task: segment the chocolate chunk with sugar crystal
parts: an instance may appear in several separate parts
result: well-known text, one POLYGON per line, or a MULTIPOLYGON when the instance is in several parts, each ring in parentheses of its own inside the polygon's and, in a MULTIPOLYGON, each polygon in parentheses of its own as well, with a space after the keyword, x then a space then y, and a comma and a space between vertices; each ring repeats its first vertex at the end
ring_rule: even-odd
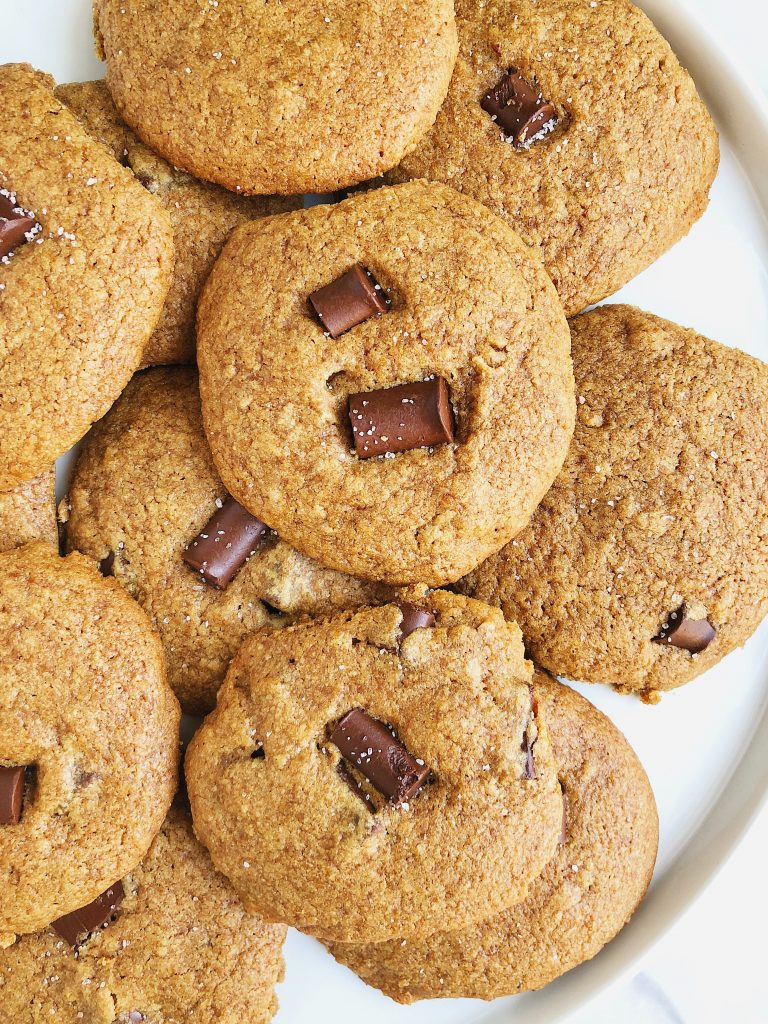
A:
POLYGON ((31 239, 39 230, 39 226, 33 213, 25 209, 17 204, 15 194, 3 188, 0 192, 0 260, 6 261, 17 248, 31 239))
POLYGON ((26 768, 22 766, 0 766, 0 826, 16 824, 20 821, 23 801, 26 768))
POLYGON ((404 639, 416 630, 423 628, 429 628, 435 625, 435 615, 430 611, 412 603, 403 601, 397 603, 397 607, 401 610, 402 617, 399 629, 401 639, 404 639))
POLYGON ((226 588, 238 570, 255 551, 258 543, 267 530, 266 525, 252 515, 232 498, 228 498, 216 512, 201 532, 186 548, 183 557, 188 566, 201 574, 208 583, 220 589, 226 588))
POLYGON ((430 770, 423 761, 411 755, 389 727, 360 708, 354 708, 345 714, 331 730, 329 737, 344 757, 362 773, 366 779, 396 807, 406 804, 426 783, 430 775, 430 770))
POLYGON ((65 941, 74 948, 90 934, 108 922, 124 899, 124 890, 122 882, 118 881, 88 905, 70 913, 55 921, 52 926, 65 941))
POLYGON ((353 267, 331 283, 313 292, 309 297, 309 301, 323 326, 333 338, 337 338, 352 328, 371 318, 387 311, 388 307, 387 299, 382 290, 371 278, 363 266, 357 262, 353 267))
POLYGON ((362 459, 387 454, 394 454, 425 447, 432 447, 454 441, 454 422, 448 386, 444 378, 436 376, 419 382, 354 394, 349 397, 348 414, 352 428, 356 454, 362 459))
POLYGON ((502 130, 505 136, 510 137, 517 148, 525 148, 534 140, 552 130, 557 122, 557 114, 553 105, 544 100, 541 90, 537 86, 530 83, 514 69, 510 70, 481 100, 481 106, 492 117, 502 130))
POLYGON ((677 611, 670 614, 657 636, 653 638, 654 642, 661 644, 667 644, 687 651, 692 654, 699 653, 705 650, 716 636, 716 630, 706 618, 695 619, 688 616, 685 606, 681 606, 677 611))

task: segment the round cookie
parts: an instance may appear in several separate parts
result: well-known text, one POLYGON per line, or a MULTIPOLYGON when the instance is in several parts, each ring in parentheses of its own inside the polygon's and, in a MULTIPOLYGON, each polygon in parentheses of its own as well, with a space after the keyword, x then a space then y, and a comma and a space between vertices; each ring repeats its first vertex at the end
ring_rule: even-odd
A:
POLYGON ((208 584, 182 560, 185 549, 228 496, 215 470, 203 430, 196 372, 183 368, 150 370, 135 377, 108 415, 95 427, 83 445, 61 515, 67 522, 68 545, 102 562, 103 570, 113 575, 144 608, 160 634, 165 650, 170 683, 188 714, 209 712, 229 663, 244 637, 259 627, 285 625, 286 614, 322 614, 390 599, 390 589, 326 569, 297 552, 271 533, 223 591, 208 584))
POLYGON ((40 540, 53 545, 58 545, 58 537, 55 508, 55 471, 51 469, 34 479, 19 485, 13 490, 0 492, 0 551, 5 551, 34 540, 40 540))
POLYGON ((705 209, 719 160, 717 133, 691 79, 643 11, 624 0, 456 0, 460 52, 448 94, 432 130, 391 175, 393 182, 423 177, 444 182, 482 202, 505 219, 541 257, 570 316, 618 289, 686 234, 705 209), (509 118, 517 109, 513 97, 523 97, 527 112, 544 103, 532 129, 556 122, 555 129, 524 146, 512 143, 527 115, 509 118), (513 105, 501 111, 485 99, 511 70, 524 79, 512 88, 513 105))
POLYGON ((196 833, 247 904, 269 920, 280 920, 325 939, 375 942, 397 935, 424 938, 449 918, 463 925, 520 900, 553 853, 561 826, 562 801, 545 729, 541 729, 531 701, 530 674, 517 627, 506 624, 496 609, 436 590, 422 603, 435 620, 419 629, 397 604, 249 637, 240 650, 219 693, 217 707, 191 741, 186 758, 186 776, 196 833))
POLYGON ((147 0, 94 0, 94 20, 97 48, 107 63, 107 83, 127 123, 151 146, 174 164, 201 177, 245 193, 327 192, 369 179, 394 166, 430 128, 446 93, 458 49, 452 0, 379 0, 361 5, 350 0, 329 0, 321 7, 310 0, 296 0, 289 6, 244 0, 236 4, 180 0, 161 6, 147 0))
POLYGON ((278 1008, 273 986, 283 975, 282 947, 286 929, 279 925, 266 925, 256 916, 246 912, 228 882, 212 868, 206 852, 194 838, 188 813, 174 806, 141 864, 122 878, 123 896, 110 923, 82 938, 76 950, 52 928, 19 939, 12 947, 0 952, 0 1024, 38 1024, 42 1021, 85 1021, 89 1024, 170 1024, 191 1019, 237 1024, 241 1021, 267 1024, 278 1008))
POLYGON ((235 229, 204 288, 198 312, 198 355, 205 427, 216 465, 229 492, 301 552, 334 569, 393 584, 423 582, 436 587, 456 580, 522 529, 563 463, 573 428, 574 403, 569 334, 555 291, 540 266, 505 223, 474 202, 443 186, 419 182, 357 194, 341 203, 280 216, 235 229), (368 404, 380 388, 394 418, 393 429, 368 430, 368 404), (331 326, 326 332, 311 310, 310 295, 331 326), (426 445, 407 451, 397 446, 404 440, 426 445), (359 322, 343 333, 338 332, 351 318, 359 322))
POLYGON ((469 929, 438 932, 420 946, 400 940, 364 945, 332 943, 330 952, 364 979, 400 1003, 435 997, 491 999, 539 988, 592 957, 622 929, 640 903, 651 880, 658 846, 658 818, 653 794, 645 772, 627 741, 610 721, 579 694, 538 672, 534 678, 534 693, 542 720, 547 723, 564 798, 563 834, 555 856, 532 885, 527 900, 469 929))
POLYGON ((169 292, 158 324, 144 351, 142 365, 195 362, 195 313, 198 294, 229 233, 238 224, 250 219, 298 208, 302 205, 301 198, 260 197, 248 198, 198 180, 172 166, 141 143, 136 135, 123 123, 103 80, 58 86, 56 94, 75 114, 89 133, 107 146, 118 160, 133 171, 138 180, 167 210, 173 229, 176 259, 169 292))
POLYGON ((166 683, 162 649, 143 612, 114 581, 102 580, 92 562, 76 553, 63 560, 51 546, 37 542, 0 556, 0 641, 4 654, 0 678, 0 861, 0 939, 36 930, 92 901, 139 862, 162 823, 177 784, 179 706, 166 683))
POLYGON ((460 589, 498 606, 520 625, 531 657, 555 674, 641 692, 647 701, 697 676, 747 640, 768 610, 768 462, 768 367, 752 357, 630 306, 602 306, 571 321, 579 416, 573 442, 563 470, 523 533, 466 579, 460 589))
POLYGON ((169 217, 156 200, 98 143, 89 137, 72 113, 53 96, 53 80, 25 65, 0 66, 0 185, 37 224, 0 264, 0 490, 8 490, 47 471, 111 406, 142 359, 143 349, 159 318, 172 274, 173 244, 169 217))

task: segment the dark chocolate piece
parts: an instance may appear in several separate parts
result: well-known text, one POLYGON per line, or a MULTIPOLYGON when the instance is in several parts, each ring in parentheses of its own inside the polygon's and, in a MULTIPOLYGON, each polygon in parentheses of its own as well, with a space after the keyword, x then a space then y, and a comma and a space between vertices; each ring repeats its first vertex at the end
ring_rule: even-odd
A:
POLYGON ((20 821, 23 801, 26 768, 22 766, 12 766, 8 767, 0 766, 0 826, 16 824, 20 821))
POLYGON ((706 618, 702 619, 693 619, 688 617, 684 605, 675 612, 671 613, 658 634, 652 641, 661 644, 668 644, 685 650, 692 654, 699 653, 705 650, 716 636, 716 631, 706 618))
POLYGON ((113 551, 109 551, 107 555, 99 561, 98 568, 102 576, 107 577, 114 575, 113 569, 115 558, 115 554, 113 551))
POLYGON ((352 428, 356 453, 360 459, 391 453, 399 453, 423 447, 430 447, 454 441, 454 421, 447 382, 441 377, 432 377, 425 381, 355 394, 349 397, 348 414, 352 428))
POLYGON ((233 499, 229 498, 216 512, 201 532, 186 548, 183 557, 186 564, 200 573, 207 582, 220 589, 225 589, 239 569, 256 550, 258 542, 268 528, 233 499))
POLYGON ((523 776, 524 779, 536 780, 537 776, 533 752, 533 748, 535 744, 535 739, 531 742, 527 728, 523 734, 521 749, 525 753, 526 757, 523 776))
POLYGON ((0 192, 0 260, 6 261, 19 246, 29 241, 40 229, 34 214, 17 204, 15 194, 3 188, 0 192))
POLYGON ((537 84, 532 85, 514 69, 510 70, 481 100, 481 106, 494 120, 517 148, 525 148, 538 138, 546 134, 554 128, 557 122, 557 114, 553 105, 544 100, 542 93, 537 84))
POLYGON ((383 291, 369 275, 363 266, 357 262, 353 267, 331 283, 313 292, 309 297, 309 301, 323 326, 333 338, 337 338, 347 331, 369 319, 387 311, 388 303, 383 291))
POLYGON ((398 602, 397 607, 402 611, 402 618, 399 629, 401 639, 404 639, 419 628, 429 628, 435 625, 435 617, 432 612, 409 602, 398 602))
POLYGON ((430 769, 419 759, 413 757, 405 748, 390 728, 360 708, 354 708, 345 714, 331 730, 329 737, 347 760, 352 764, 396 807, 408 802, 422 787, 430 776, 430 769))
POLYGON ((337 764, 337 773, 350 790, 365 804, 370 813, 375 813, 376 808, 370 796, 356 779, 346 762, 342 760, 337 764))
POLYGON ((81 944, 89 934, 95 931, 108 922, 125 897, 122 882, 118 881, 93 901, 84 907, 72 912, 53 922, 52 926, 65 941, 74 948, 81 944))

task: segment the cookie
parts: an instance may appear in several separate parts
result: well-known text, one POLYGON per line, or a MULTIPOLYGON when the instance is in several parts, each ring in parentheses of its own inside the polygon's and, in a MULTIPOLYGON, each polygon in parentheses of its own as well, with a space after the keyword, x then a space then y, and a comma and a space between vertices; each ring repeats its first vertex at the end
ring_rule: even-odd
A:
POLYGON ((12 490, 0 492, 0 552, 8 550, 34 540, 41 540, 53 545, 58 545, 58 538, 55 509, 55 471, 51 469, 32 480, 18 486, 12 490))
POLYGON ((186 776, 196 833, 251 909, 326 939, 375 942, 397 935, 421 938, 440 928, 447 917, 464 925, 524 898, 529 885, 554 852, 561 825, 562 801, 548 740, 531 703, 530 664, 525 662, 518 627, 506 624, 498 610, 438 590, 425 596, 421 607, 390 605, 249 637, 239 651, 219 692, 217 707, 191 741, 186 758, 186 776))
POLYGON ((222 591, 184 562, 185 551, 228 498, 214 467, 202 426, 196 373, 186 368, 157 369, 137 375, 108 415, 92 431, 81 450, 62 515, 67 521, 68 544, 100 562, 103 571, 115 577, 144 608, 163 640, 171 685, 187 713, 198 714, 210 711, 229 662, 245 636, 260 626, 284 626, 288 614, 328 614, 341 609, 382 602, 391 596, 390 589, 322 568, 271 533, 260 538, 253 554, 222 591))
POLYGON ((7 942, 9 935, 35 931, 91 902, 141 860, 162 823, 177 785, 179 707, 165 680, 162 648, 144 613, 114 581, 103 580, 91 561, 76 553, 62 560, 54 547, 37 542, 0 556, 0 645, 4 653, 0 679, 0 939, 7 942))
POLYGON ((174 167, 142 144, 122 120, 103 80, 63 85, 56 90, 57 97, 69 107, 90 134, 106 145, 117 159, 131 170, 143 186, 158 199, 169 215, 174 234, 175 264, 169 292, 158 324, 144 351, 142 365, 195 362, 194 333, 195 309, 200 289, 232 228, 246 220, 301 207, 301 198, 260 197, 248 198, 198 180, 174 167))
POLYGON ((412 183, 358 194, 334 206, 322 206, 243 226, 233 233, 204 288, 198 312, 198 356, 205 427, 216 465, 230 494, 290 544, 330 568, 397 585, 420 582, 436 587, 456 580, 521 530, 561 467, 573 428, 574 402, 568 328, 553 288, 540 266, 504 222, 473 201, 444 186, 412 183))
POLYGON ((362 5, 346 0, 337 0, 323 9, 309 0, 299 0, 286 7, 253 0, 202 5, 198 0, 177 0, 161 8, 147 0, 95 0, 94 23, 98 51, 107 63, 107 83, 126 121, 144 141, 172 163, 198 176, 244 193, 328 192, 372 177, 394 166, 431 126, 447 90, 458 48, 452 0, 380 0, 362 5))
POLYGON ((764 500, 768 483, 768 367, 752 357, 630 306, 602 306, 571 321, 579 419, 565 467, 523 533, 469 576, 460 589, 497 605, 521 627, 531 657, 554 673, 585 681, 610 683, 650 699, 697 676, 747 640, 768 610, 768 511, 764 500))
POLYGON ((536 881, 524 902, 468 929, 438 932, 421 945, 397 940, 373 945, 332 944, 331 953, 367 981, 401 1003, 434 997, 491 999, 539 988, 592 957, 621 930, 643 898, 652 877, 658 843, 658 819, 653 794, 645 772, 627 741, 610 721, 579 694, 539 672, 534 676, 534 692, 541 718, 547 723, 564 798, 563 832, 557 852, 536 881))
POLYGON ((0 129, 0 196, 14 204, 18 224, 33 223, 21 240, 0 247, 0 406, 0 490, 8 490, 48 470, 56 458, 78 441, 115 400, 141 360, 143 349, 159 318, 171 277, 173 258, 172 232, 167 213, 124 167, 85 133, 77 119, 53 95, 53 80, 25 65, 0 66, 0 96, 3 110, 0 129))
POLYGON ((393 182, 423 177, 444 182, 482 202, 499 215, 540 255, 570 316, 621 287, 685 235, 704 210, 719 161, 717 133, 691 79, 643 11, 623 0, 456 0, 460 53, 447 97, 433 129, 392 174, 393 182))
POLYGON ((233 1024, 246 1019, 254 1024, 266 1024, 278 1009, 273 986, 283 975, 282 946, 286 929, 279 925, 266 925, 244 910, 228 882, 214 870, 206 853, 194 837, 188 812, 174 806, 141 864, 121 879, 122 898, 105 926, 87 934, 80 932, 76 948, 54 928, 22 938, 0 954, 0 1024, 39 1024, 42 1020, 85 1021, 93 1024, 171 1024, 191 1018, 233 1024))

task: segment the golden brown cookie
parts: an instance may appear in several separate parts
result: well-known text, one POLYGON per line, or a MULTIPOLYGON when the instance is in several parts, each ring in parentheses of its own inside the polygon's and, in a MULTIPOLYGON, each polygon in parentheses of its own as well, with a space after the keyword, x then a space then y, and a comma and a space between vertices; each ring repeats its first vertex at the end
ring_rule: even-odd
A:
POLYGON ((37 542, 0 556, 0 644, 4 653, 0 682, 0 941, 15 933, 32 932, 92 901, 139 863, 161 825, 177 786, 179 707, 166 682, 162 648, 144 613, 114 581, 102 579, 92 562, 76 553, 63 560, 52 546, 37 542))
POLYGON ((195 358, 194 333, 195 308, 199 292, 228 235, 235 226, 247 220, 301 207, 301 198, 260 197, 248 198, 196 179, 168 163, 141 143, 136 135, 123 123, 103 80, 58 86, 56 94, 75 114, 89 133, 107 146, 118 160, 131 169, 145 189, 154 195, 168 212, 173 229, 176 259, 169 293, 159 322, 144 351, 142 365, 178 363, 193 363, 195 358))
POLYGON ((335 957, 399 1003, 438 997, 491 999, 542 987, 595 954, 622 929, 644 896, 651 879, 658 845, 658 818, 653 794, 642 766, 619 729, 579 694, 541 673, 535 673, 534 692, 541 719, 547 724, 564 797, 564 826, 557 852, 530 890, 527 900, 469 929, 439 932, 424 942, 393 941, 364 945, 335 943, 330 948, 335 957))
POLYGON ((114 576, 145 609, 163 640, 171 685, 186 711, 196 715, 210 710, 229 663, 245 635, 260 627, 285 625, 287 614, 323 614, 388 600, 390 589, 323 568, 271 534, 260 539, 255 552, 223 591, 211 585, 182 560, 186 549, 228 497, 213 464, 202 426, 196 372, 183 368, 157 369, 137 375, 108 415, 92 431, 81 450, 66 503, 62 505, 69 545, 101 562, 103 571, 114 576))
POLYGON ((190 1019, 228 1024, 267 1024, 278 1008, 273 986, 283 975, 282 946, 286 928, 262 923, 258 916, 246 912, 228 882, 214 870, 205 851, 194 838, 188 812, 174 806, 142 862, 121 879, 123 896, 106 925, 90 933, 79 933, 76 949, 53 928, 23 937, 0 954, 0 1024, 35 1024, 55 1020, 65 1024, 85 1021, 89 1024, 173 1024, 190 1019))
POLYGON ((176 165, 201 177, 245 193, 328 192, 372 177, 394 166, 431 126, 447 90, 457 48, 453 0, 382 0, 361 4, 348 0, 330 0, 320 7, 310 0, 294 0, 290 6, 243 0, 235 4, 181 0, 161 7, 150 0, 95 0, 93 17, 98 50, 107 63, 107 83, 127 123, 154 149, 176 165))
POLYGON ((444 182, 482 202, 505 219, 541 257, 570 316, 618 289, 685 235, 704 210, 718 164, 718 135, 691 79, 645 14, 625 0, 457 0, 460 52, 448 95, 432 130, 392 174, 394 182, 423 177, 444 182), (534 131, 516 144, 528 126, 534 131))
POLYGON ((317 207, 241 227, 232 234, 204 289, 198 312, 198 357, 206 432, 223 482, 238 501, 303 553, 332 568, 392 584, 423 582, 435 587, 455 580, 521 530, 562 465, 573 428, 574 404, 569 334, 556 293, 541 267, 503 221, 448 187, 420 182, 358 194, 337 205, 317 207))
POLYGON ((53 95, 53 80, 25 65, 0 66, 0 185, 40 226, 29 231, 31 237, 0 262, 0 490, 9 490, 49 469, 55 459, 72 446, 111 405, 141 361, 143 349, 157 322, 169 286, 173 262, 172 232, 167 213, 133 176, 84 131, 77 119, 53 95))
POLYGON ((519 630, 488 606, 437 590, 425 597, 422 608, 431 614, 417 622, 394 604, 250 637, 239 651, 219 692, 217 708, 206 720, 187 750, 186 775, 196 833, 247 904, 269 920, 281 920, 326 939, 374 942, 398 935, 423 939, 449 919, 465 925, 524 898, 529 885, 554 852, 561 825, 562 800, 547 736, 531 702, 531 663, 525 662, 519 630))
POLYGON ((12 490, 0 492, 0 551, 5 551, 34 540, 40 540, 53 545, 58 545, 58 538, 55 508, 55 471, 51 469, 32 480, 19 485, 12 490))
POLYGON ((555 674, 642 692, 647 698, 691 680, 747 640, 768 610, 768 366, 751 357, 631 306, 604 306, 574 319, 571 326, 578 399, 577 429, 565 466, 524 532, 467 578, 460 589, 498 606, 520 625, 531 657, 555 674))

